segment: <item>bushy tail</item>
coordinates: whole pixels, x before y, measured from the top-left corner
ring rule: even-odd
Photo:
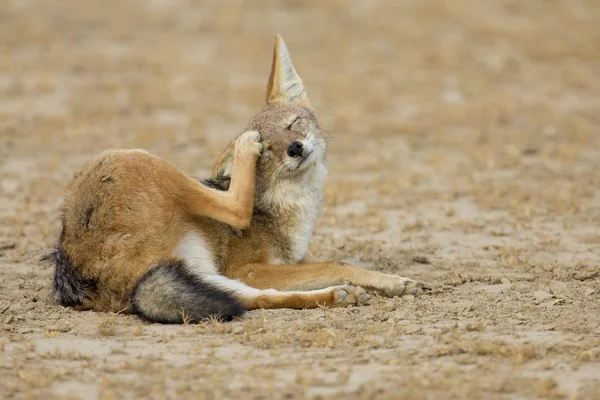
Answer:
[[[63,234],[61,233],[59,240],[58,246],[45,255],[41,257],[40,261],[51,263],[54,267],[54,272],[51,295],[60,305],[70,307],[81,305],[84,300],[91,291],[95,290],[95,282],[89,279],[85,279],[80,276],[72,265],[68,257],[64,252],[62,248],[62,240]]]
[[[158,264],[144,275],[137,283],[131,295],[131,304],[134,312],[153,322],[170,323],[197,322],[208,317],[212,317],[222,320],[230,320],[235,317],[242,315],[245,311],[243,307],[233,294],[204,281],[200,277],[189,272],[187,265],[181,260],[166,260]]]

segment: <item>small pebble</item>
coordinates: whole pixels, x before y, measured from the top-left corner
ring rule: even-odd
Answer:
[[[413,257],[413,261],[417,263],[424,264],[429,264],[431,263],[429,259],[425,256],[419,255],[417,255]]]
[[[237,325],[232,329],[232,333],[235,334],[240,334],[244,333],[244,329],[243,326],[239,325]]]
[[[550,299],[554,296],[552,294],[545,291],[540,290],[533,292],[533,295],[538,302],[542,302],[546,300]]]

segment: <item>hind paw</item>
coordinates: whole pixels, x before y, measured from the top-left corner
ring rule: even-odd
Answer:
[[[334,287],[334,305],[337,306],[360,305],[366,304],[371,297],[362,287],[349,285],[343,285],[345,286]]]
[[[246,154],[251,155],[257,157],[261,155],[263,150],[262,137],[260,133],[256,131],[247,131],[240,135],[236,141],[235,149],[236,155]]]

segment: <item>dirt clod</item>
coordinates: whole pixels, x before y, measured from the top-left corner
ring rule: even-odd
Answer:
[[[537,301],[538,302],[542,302],[550,299],[554,297],[552,294],[542,290],[538,290],[533,293],[533,295]]]

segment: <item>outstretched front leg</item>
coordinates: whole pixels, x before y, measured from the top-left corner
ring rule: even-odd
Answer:
[[[316,290],[332,286],[348,284],[363,287],[368,290],[372,290],[391,297],[417,293],[422,285],[408,278],[355,267],[338,261],[327,261],[293,265],[248,264],[238,269],[233,277],[252,287],[263,289],[274,289],[288,291],[297,291]]]

